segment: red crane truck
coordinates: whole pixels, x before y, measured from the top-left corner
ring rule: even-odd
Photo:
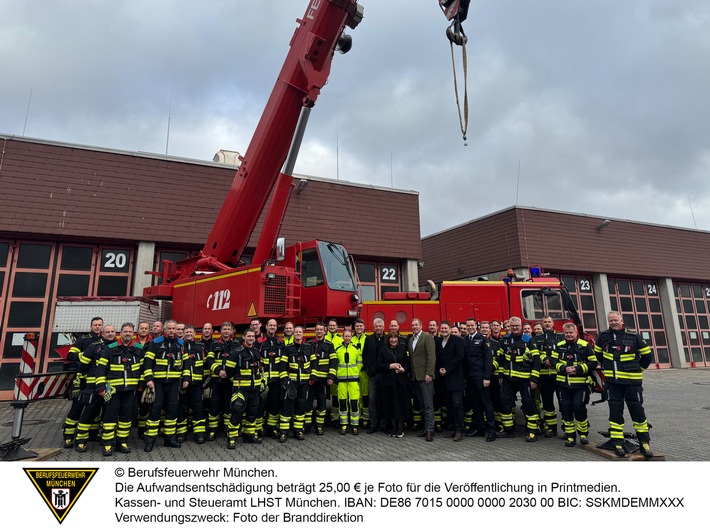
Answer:
[[[341,243],[313,240],[285,248],[277,237],[289,200],[293,183],[292,173],[309,113],[327,80],[335,51],[346,53],[352,45],[351,37],[344,32],[345,26],[354,29],[362,21],[364,10],[355,0],[310,0],[291,41],[290,49],[246,153],[240,160],[238,171],[205,245],[198,255],[176,263],[165,261],[160,272],[151,272],[161,278],[161,284],[144,289],[144,296],[153,299],[172,299],[172,317],[185,322],[195,323],[232,321],[246,324],[254,317],[301,323],[312,323],[327,316],[354,320],[359,310],[358,285],[353,261]],[[462,34],[460,23],[466,18],[469,0],[439,0],[439,5],[452,25],[447,32],[450,39]],[[270,195],[271,201],[254,254],[248,264],[241,259],[245,248]]]

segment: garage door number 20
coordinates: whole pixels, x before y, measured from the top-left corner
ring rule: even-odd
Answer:
[[[106,260],[104,264],[104,268],[111,269],[115,268],[120,269],[125,267],[127,262],[127,254],[121,253],[107,252],[105,256]]]

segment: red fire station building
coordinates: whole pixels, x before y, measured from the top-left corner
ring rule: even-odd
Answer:
[[[422,239],[423,267],[419,272],[420,286],[430,279],[436,283],[446,280],[500,279],[510,267],[520,276],[525,277],[530,266],[539,265],[547,273],[560,278],[573,297],[587,331],[594,335],[607,327],[606,314],[611,310],[621,312],[627,327],[639,332],[654,349],[656,368],[710,366],[710,232],[516,206],[489,215],[426,237]],[[485,254],[479,251],[481,242],[485,243]]]

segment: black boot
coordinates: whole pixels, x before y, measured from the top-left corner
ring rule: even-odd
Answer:
[[[145,436],[145,441],[144,452],[148,453],[152,452],[153,449],[155,444],[155,438],[151,437]]]
[[[243,438],[244,443],[253,444],[262,444],[262,440],[258,435],[254,434],[255,435],[244,435]]]
[[[175,436],[166,436],[164,440],[164,446],[170,448],[179,448],[181,447],[181,443],[177,440]]]

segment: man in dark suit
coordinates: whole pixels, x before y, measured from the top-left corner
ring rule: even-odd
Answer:
[[[445,320],[440,323],[440,337],[435,339],[436,351],[436,360],[437,378],[442,380],[440,388],[444,395],[444,399],[449,408],[449,412],[454,431],[451,436],[456,443],[463,440],[464,424],[463,399],[465,384],[463,367],[464,351],[464,342],[462,338],[451,333],[451,323]]]
[[[375,318],[373,322],[374,333],[369,335],[365,338],[363,351],[362,354],[363,366],[368,375],[369,413],[370,425],[368,429],[368,433],[373,433],[379,430],[385,430],[385,420],[380,419],[379,414],[378,403],[380,374],[376,370],[377,359],[379,352],[386,344],[387,337],[384,332],[384,321],[380,318]]]
[[[434,339],[430,334],[422,331],[422,323],[420,319],[416,318],[411,321],[412,334],[407,343],[407,347],[410,354],[412,379],[414,383],[415,392],[423,413],[424,429],[418,435],[425,436],[427,442],[433,442],[434,428],[433,385],[436,369],[436,349]]]
[[[478,322],[473,318],[468,318],[467,323],[468,334],[465,340],[464,372],[466,383],[465,397],[470,404],[473,411],[472,424],[466,436],[486,436],[486,441],[491,442],[497,439],[494,410],[490,395],[490,388],[493,378],[493,355],[487,338],[478,331]]]

